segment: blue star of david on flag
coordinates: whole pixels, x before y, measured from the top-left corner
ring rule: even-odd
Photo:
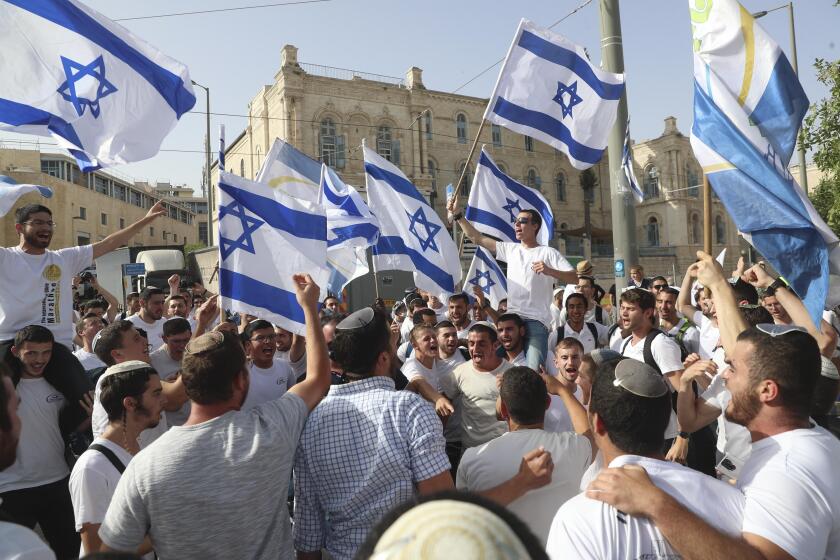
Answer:
[[[490,296],[490,288],[497,283],[492,280],[490,270],[479,271],[481,270],[476,270],[476,275],[471,279],[467,281],[474,285],[479,287],[486,295]],[[482,286],[481,280],[486,279],[486,282]]]
[[[510,215],[510,223],[514,223],[517,215],[522,211],[519,199],[513,200],[506,197],[507,205],[502,206],[502,209],[508,211]],[[516,209],[516,212],[513,210]]]
[[[566,116],[574,117],[572,113],[574,107],[583,101],[581,97],[577,93],[577,80],[568,86],[558,81],[557,92],[553,99],[556,102],[561,106],[564,119]],[[567,102],[564,96],[569,97]]]
[[[118,91],[116,87],[106,79],[103,57],[101,55],[88,65],[81,64],[62,56],[61,59],[65,74],[66,80],[62,83],[57,91],[65,100],[71,102],[79,116],[84,115],[85,110],[88,106],[93,117],[98,118],[100,111],[99,101],[103,98]],[[94,78],[98,83],[94,100],[79,96],[76,87],[78,83],[86,77]]]
[[[223,261],[237,249],[243,250],[256,255],[252,235],[264,222],[258,219],[246,215],[244,207],[240,203],[233,201],[228,206],[219,206],[219,220],[221,221],[224,217],[229,215],[236,218],[240,221],[242,228],[242,233],[236,240],[220,237],[219,244]]]
[[[409,228],[409,232],[413,234],[419,241],[423,251],[430,248],[436,252],[440,252],[434,239],[435,235],[440,231],[441,227],[433,223],[429,222],[423,211],[422,207],[418,207],[416,211],[413,215],[406,212],[410,220]],[[418,224],[425,229],[425,240],[421,235],[417,228]]]

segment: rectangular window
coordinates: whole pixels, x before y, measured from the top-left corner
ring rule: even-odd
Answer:
[[[124,201],[126,200],[126,190],[127,190],[125,186],[114,182],[112,192],[113,197],[119,200]]]
[[[501,126],[493,124],[491,127],[492,142],[494,147],[502,147],[501,130]]]
[[[335,168],[337,163],[336,136],[331,134],[321,134],[320,139],[320,154],[322,162],[326,164],[327,166]]]
[[[153,237],[154,235],[154,228],[155,227],[151,226],[149,228],[149,236]]]
[[[84,220],[86,220],[86,208],[84,207],[79,207],[79,219]]]
[[[107,195],[109,194],[109,182],[106,178],[96,175],[94,178],[94,184],[96,192]]]
[[[524,138],[525,140],[525,151],[530,152],[534,152],[534,148],[533,139],[532,137],[526,135]]]
[[[48,161],[41,161],[41,171],[44,173],[57,178],[61,178],[61,172],[60,170],[61,162],[55,161]]]
[[[142,195],[139,191],[133,190],[133,189],[129,191],[130,195],[130,204],[143,208]]]
[[[108,217],[106,213],[101,213],[101,225],[108,225]]]

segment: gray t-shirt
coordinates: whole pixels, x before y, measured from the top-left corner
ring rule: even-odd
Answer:
[[[126,551],[136,550],[148,532],[159,559],[208,558],[293,559],[294,553],[289,516],[286,501],[296,447],[308,414],[304,400],[292,393],[286,393],[279,399],[262,404],[248,411],[231,412],[197,425],[174,427],[133,459],[120,480],[98,535],[110,548]]]

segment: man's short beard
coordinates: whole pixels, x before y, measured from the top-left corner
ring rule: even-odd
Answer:
[[[25,243],[34,247],[39,248],[48,248],[51,241],[52,235],[51,233],[49,239],[46,243],[41,240],[34,234],[30,235],[24,234],[24,239]]]
[[[746,427],[758,414],[761,408],[761,403],[759,398],[754,392],[752,386],[742,394],[732,394],[731,402],[724,413],[726,419],[732,422]]]

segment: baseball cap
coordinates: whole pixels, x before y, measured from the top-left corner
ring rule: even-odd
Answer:
[[[623,359],[616,365],[613,385],[624,389],[637,396],[648,398],[657,398],[667,394],[669,389],[663,376],[657,372],[650,366],[643,362],[632,359]]]

